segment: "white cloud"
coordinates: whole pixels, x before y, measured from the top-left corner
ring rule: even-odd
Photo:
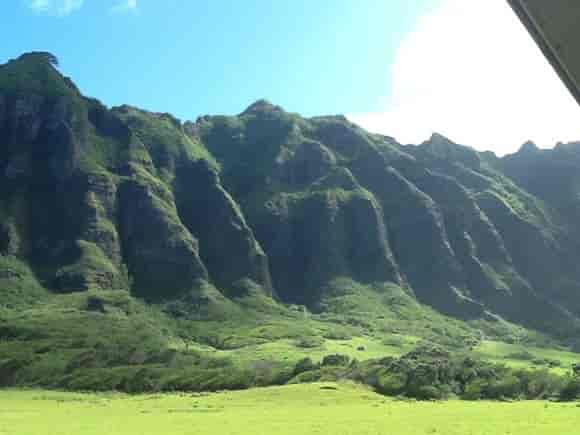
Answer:
[[[28,0],[27,3],[28,7],[37,13],[53,15],[61,17],[66,16],[79,9],[82,7],[84,0]]]
[[[404,143],[420,143],[433,132],[438,132],[457,142],[473,146],[481,150],[492,150],[501,155],[517,150],[524,141],[532,139],[541,147],[551,147],[558,141],[580,140],[580,109],[510,8],[504,0],[442,0],[431,12],[420,19],[415,29],[400,43],[392,69],[391,95],[383,112],[350,114],[349,118],[369,130],[393,136]]]
[[[122,13],[133,12],[137,10],[137,0],[117,0],[115,5],[111,8],[111,11],[115,13]]]

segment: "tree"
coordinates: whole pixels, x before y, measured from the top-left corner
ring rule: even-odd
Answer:
[[[297,375],[304,372],[315,370],[319,368],[319,366],[312,361],[311,358],[307,357],[298,361],[295,366],[294,371],[294,375]]]
[[[566,401],[570,401],[578,399],[580,396],[580,378],[576,377],[570,377],[567,381],[560,394],[560,399]]]

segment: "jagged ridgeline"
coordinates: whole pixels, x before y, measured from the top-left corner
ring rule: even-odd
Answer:
[[[152,302],[187,297],[232,299],[251,292],[286,303],[303,304],[313,311],[325,311],[333,298],[357,288],[356,283],[378,293],[399,291],[402,297],[413,298],[445,314],[464,319],[508,320],[563,337],[576,334],[580,320],[580,268],[576,267],[580,252],[580,144],[566,144],[544,152],[528,144],[515,154],[501,159],[490,153],[479,153],[436,134],[420,146],[402,146],[391,138],[369,133],[340,116],[305,118],[260,99],[238,116],[206,116],[185,124],[168,114],[152,113],[129,106],[107,108],[97,100],[84,97],[70,79],[62,76],[49,53],[29,53],[0,67],[0,296],[4,301],[31,300],[43,292],[69,293],[97,289],[123,289]]]

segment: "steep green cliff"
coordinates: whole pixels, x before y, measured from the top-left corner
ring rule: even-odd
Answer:
[[[205,116],[185,124],[168,114],[150,113],[127,105],[110,109],[82,95],[69,78],[62,76],[45,53],[30,53],[0,66],[0,303],[17,304],[18,300],[34,300],[47,294],[105,290],[124,290],[152,302],[189,301],[194,312],[207,295],[232,308],[244,294],[258,295],[265,301],[304,305],[313,312],[325,312],[341,297],[352,297],[358,287],[378,296],[388,287],[397,301],[413,299],[444,314],[464,320],[494,322],[506,320],[562,338],[574,337],[580,325],[580,273],[575,265],[580,249],[579,145],[570,143],[545,152],[527,144],[520,152],[501,159],[457,144],[437,134],[419,146],[402,146],[392,138],[368,133],[341,116],[303,118],[261,99],[237,116]]]

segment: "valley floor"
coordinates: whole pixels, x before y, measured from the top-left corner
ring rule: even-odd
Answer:
[[[432,434],[455,435],[552,435],[570,435],[579,433],[580,421],[580,404],[525,401],[511,403],[450,401],[442,402],[421,402],[392,400],[376,394],[361,386],[347,383],[319,383],[206,394],[174,394],[129,396],[118,393],[84,394],[34,390],[0,390],[0,435],[174,435],[263,435],[300,435],[317,434],[348,435],[415,435]]]

